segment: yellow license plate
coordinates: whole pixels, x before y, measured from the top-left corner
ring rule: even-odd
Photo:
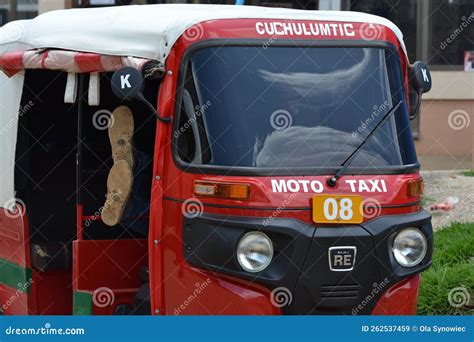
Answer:
[[[315,223],[347,224],[357,224],[363,222],[363,200],[362,196],[356,195],[314,195],[312,203],[312,216]]]

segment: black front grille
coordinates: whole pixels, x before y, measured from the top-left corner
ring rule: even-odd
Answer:
[[[353,299],[357,299],[358,297],[360,286],[357,284],[352,284],[348,285],[321,285],[321,299],[331,299],[335,300],[339,299],[342,300]]]

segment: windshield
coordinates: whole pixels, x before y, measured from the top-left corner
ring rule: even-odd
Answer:
[[[179,126],[175,131],[178,154],[181,160],[189,164],[221,166],[229,168],[242,167],[281,169],[339,167],[396,102],[404,99],[398,55],[391,50],[383,48],[341,47],[304,47],[221,46],[207,48],[196,51],[191,55],[186,71]],[[393,116],[379,128],[352,162],[351,167],[378,168],[411,164],[416,162],[405,102]]]

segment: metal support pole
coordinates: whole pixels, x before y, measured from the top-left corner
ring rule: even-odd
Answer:
[[[78,91],[79,89],[77,108],[77,141],[76,164],[76,200],[77,216],[76,220],[77,224],[77,240],[83,240],[83,214],[82,191],[82,151],[83,129],[83,117],[84,99],[83,95],[84,89],[84,81],[85,75],[81,73],[79,76],[79,84]]]

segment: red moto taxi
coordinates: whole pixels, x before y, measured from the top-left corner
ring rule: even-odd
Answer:
[[[308,314],[415,314],[420,273],[431,265],[432,243],[431,216],[419,205],[423,189],[409,120],[418,114],[422,93],[431,90],[431,77],[424,62],[409,63],[401,33],[391,22],[379,17],[353,12],[328,12],[262,8],[246,6],[158,5],[51,12],[30,21],[14,22],[3,27],[0,61],[4,108],[0,110],[2,128],[1,166],[5,181],[0,191],[0,301],[2,314],[152,314],[160,315],[201,314],[273,315]],[[139,185],[149,200],[149,212],[134,218],[148,227],[148,235],[141,235],[121,224],[109,228],[100,219],[112,154],[107,137],[108,114],[122,104],[130,108],[135,119],[134,147],[148,157],[146,180]]]

